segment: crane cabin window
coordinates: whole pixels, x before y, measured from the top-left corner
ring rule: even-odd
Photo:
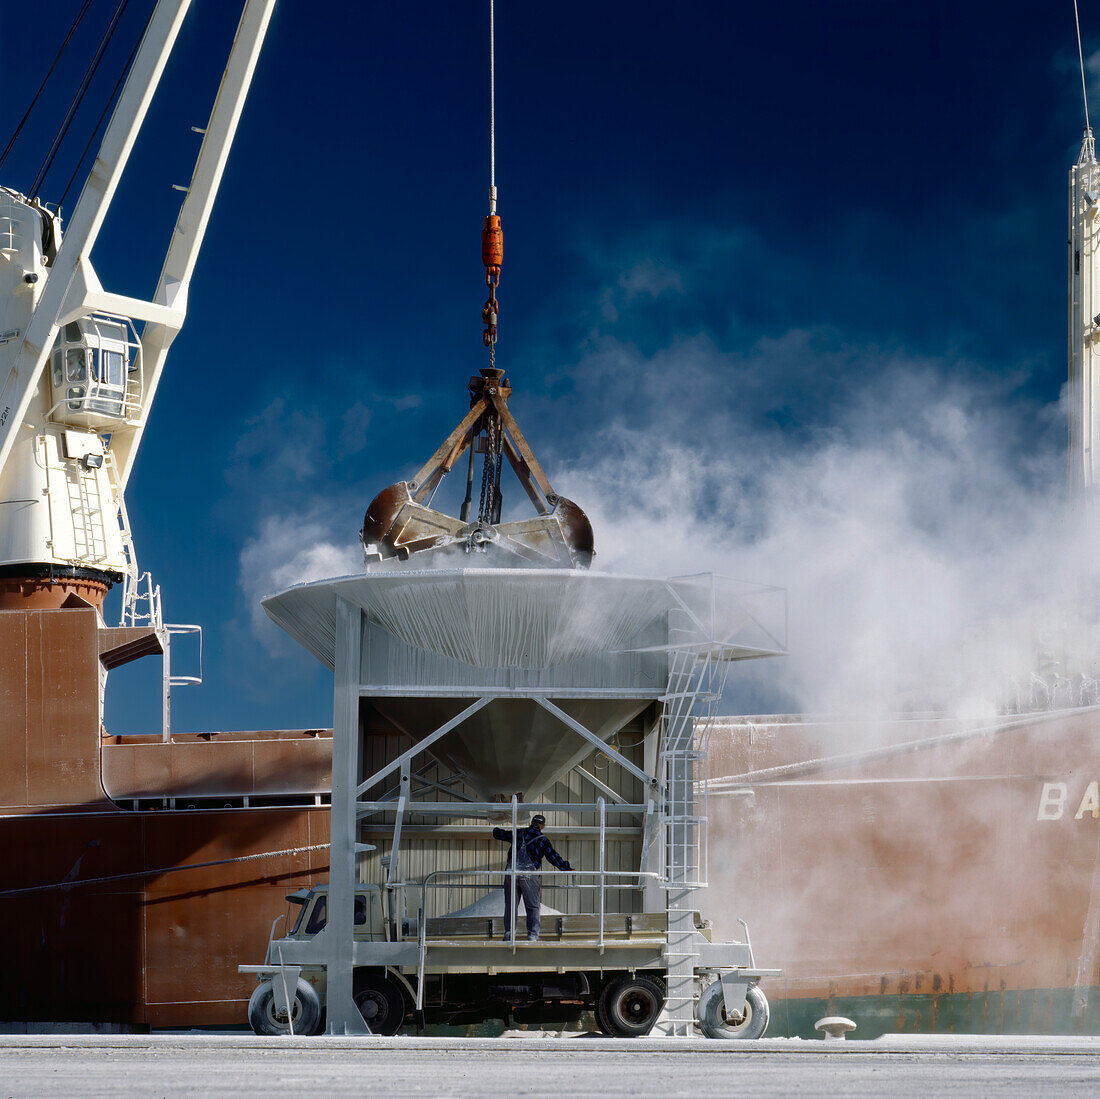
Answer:
[[[86,352],[82,349],[71,349],[66,352],[65,362],[66,366],[66,376],[69,382],[81,382],[85,380],[87,375],[86,362]]]

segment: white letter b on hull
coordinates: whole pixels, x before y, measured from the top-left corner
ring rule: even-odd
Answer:
[[[1037,821],[1055,821],[1062,818],[1068,793],[1067,783],[1044,783],[1037,816]]]

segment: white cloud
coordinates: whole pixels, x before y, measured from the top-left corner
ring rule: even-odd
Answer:
[[[227,482],[234,488],[249,490],[257,480],[272,483],[311,481],[323,468],[326,434],[325,420],[317,410],[290,406],[282,396],[272,401],[257,415],[248,421],[245,430],[238,439],[225,472]]]
[[[340,449],[342,454],[351,455],[360,452],[367,446],[369,439],[369,429],[372,418],[372,410],[361,402],[355,402],[341,416]]]
[[[735,317],[733,285],[743,283],[748,294],[777,277],[751,231],[688,232],[657,226],[615,254],[587,241],[580,280],[546,304],[548,317],[567,313],[589,328],[588,342],[573,362],[542,375],[547,399],[519,391],[513,406],[557,488],[589,511],[596,534],[599,568],[664,575],[708,570],[789,588],[792,655],[754,674],[776,706],[814,711],[879,713],[910,704],[978,714],[995,705],[1005,680],[1034,669],[1039,644],[1077,647],[1076,667],[1090,660],[1090,643],[1069,637],[1062,625],[1082,544],[1067,528],[1062,510],[1064,409],[1020,397],[1026,367],[1011,362],[994,373],[960,356],[911,354],[810,322],[748,341]],[[354,535],[363,503],[321,473],[316,484],[328,497],[323,514],[304,494],[272,505],[286,519],[264,522],[242,555],[242,584],[250,598],[305,577],[360,567]],[[370,409],[359,403],[343,412],[343,448],[372,452]],[[307,417],[301,426],[307,452],[317,453],[315,424]],[[392,397],[379,401],[400,412],[416,402]],[[653,322],[651,302],[675,308]]]
[[[293,515],[278,515],[265,518],[257,534],[246,543],[240,555],[240,583],[249,607],[254,632],[271,652],[284,651],[279,641],[284,637],[269,621],[260,604],[261,598],[293,585],[353,573],[362,567],[362,555],[358,544],[350,539],[337,540],[333,538],[331,525],[318,518],[305,518]]]
[[[1096,101],[1100,84],[1100,49],[1085,57],[1084,62],[1090,101]]]
[[[982,373],[970,364],[878,352],[846,343],[835,333],[794,330],[738,353],[724,352],[707,336],[677,339],[648,356],[610,337],[601,338],[570,370],[578,395],[544,411],[571,458],[549,465],[554,485],[588,511],[597,535],[597,568],[660,575],[708,571],[789,588],[791,656],[745,674],[779,708],[879,715],[905,706],[984,714],[995,708],[1006,681],[1034,670],[1040,644],[1077,648],[1077,667],[1090,662],[1089,641],[1068,637],[1063,625],[1081,544],[1066,524],[1062,506],[1059,410],[1021,401],[1014,393],[1015,380]],[[360,516],[347,490],[330,493],[322,511],[314,502],[283,506],[263,523],[241,553],[241,581],[257,631],[270,647],[274,633],[258,606],[258,597],[297,582],[356,571],[362,566],[349,515]]]

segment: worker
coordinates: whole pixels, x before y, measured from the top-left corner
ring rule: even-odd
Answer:
[[[556,852],[549,840],[543,833],[546,818],[541,814],[534,814],[528,828],[517,829],[515,836],[518,853],[514,880],[510,874],[504,881],[505,940],[511,940],[513,922],[518,911],[518,906],[521,896],[524,904],[528,941],[538,941],[541,916],[541,877],[522,872],[541,869],[542,859],[547,858],[558,870],[573,871],[571,865]],[[512,830],[494,826],[493,838],[512,844]],[[505,869],[512,867],[512,852],[510,850]]]

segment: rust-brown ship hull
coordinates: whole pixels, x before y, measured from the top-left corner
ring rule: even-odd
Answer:
[[[859,1038],[894,1031],[1021,1032],[1094,1032],[1100,1024],[1100,775],[1100,716],[1090,711],[1035,715],[969,727],[951,722],[901,721],[864,725],[764,718],[721,726],[711,740],[711,778],[716,781],[710,799],[710,888],[704,904],[721,934],[736,934],[735,914],[747,918],[758,957],[777,960],[785,974],[767,985],[773,1005],[771,1033],[814,1036],[813,1023],[823,1015],[846,1015],[857,1021]]]
[[[100,727],[99,678],[102,670],[160,649],[152,630],[102,628],[94,608],[0,611],[0,844],[5,852],[0,890],[0,920],[4,920],[0,1023],[117,1023],[136,1026],[242,1025],[254,981],[237,973],[237,964],[263,956],[273,917],[286,910],[285,894],[327,875],[331,741],[326,730],[129,738],[108,737]]]
[[[0,1019],[12,1022],[106,1022],[157,1027],[243,1025],[254,980],[237,973],[237,965],[263,956],[273,917],[286,909],[285,894],[327,876],[328,850],[254,858],[267,852],[325,845],[328,839],[328,810],[270,810],[62,814],[0,821],[0,841],[6,852],[5,896],[0,897],[0,916],[5,924],[4,994]],[[200,869],[143,875],[139,871],[181,867],[198,862],[216,863]],[[21,894],[10,891],[67,881],[73,885]]]

